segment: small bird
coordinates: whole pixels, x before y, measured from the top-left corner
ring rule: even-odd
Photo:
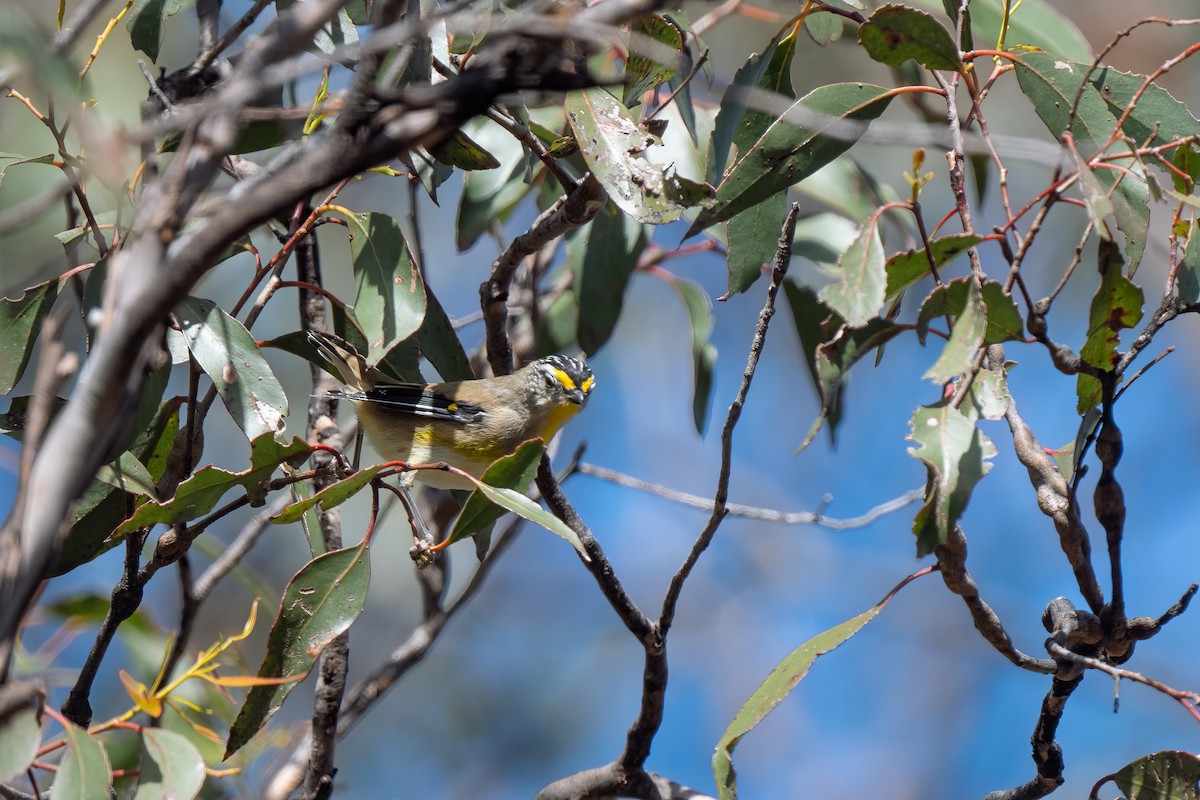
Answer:
[[[386,459],[413,463],[445,462],[478,477],[497,459],[512,453],[523,441],[539,437],[548,442],[570,418],[583,408],[596,383],[591,367],[579,359],[557,354],[541,358],[508,375],[436,384],[393,383],[377,370],[368,366],[364,357],[346,341],[332,334],[309,332],[310,341],[337,370],[346,388],[338,395],[353,402],[361,425],[378,453]],[[474,485],[460,476],[441,470],[420,470],[408,473],[428,486],[449,489],[472,489]]]

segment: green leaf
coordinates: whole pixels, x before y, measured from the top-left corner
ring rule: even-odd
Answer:
[[[929,259],[924,247],[895,254],[886,260],[885,267],[887,278],[885,297],[890,300],[931,273]],[[939,272],[939,277],[946,278],[942,271],[950,262],[982,241],[982,237],[974,234],[950,234],[931,241],[930,249]]]
[[[33,164],[52,165],[56,162],[55,153],[49,153],[38,156],[28,157],[19,154],[6,152],[0,152],[0,182],[2,182],[9,167],[24,164]],[[80,228],[90,233],[90,225],[85,225]],[[0,45],[4,41],[0,39]]]
[[[983,369],[975,377],[960,408],[961,412],[973,423],[980,419],[998,420],[1005,415],[1011,403],[1011,397],[1007,385],[1006,373]]]
[[[480,236],[509,217],[520,200],[527,194],[531,187],[523,180],[526,170],[521,143],[508,132],[494,122],[485,119],[468,126],[472,133],[488,151],[494,154],[502,169],[469,172],[464,176],[457,216],[456,232],[456,247],[461,252],[473,246]]]
[[[660,16],[655,15],[641,18],[632,27],[632,33],[649,39],[665,48],[673,50],[677,57],[669,63],[665,63],[643,52],[646,48],[636,37],[631,38],[629,58],[626,65],[622,101],[628,107],[636,106],[643,94],[669,80],[675,73],[683,43],[682,31],[675,24]]]
[[[963,375],[969,371],[978,348],[982,345],[987,327],[987,310],[982,300],[982,293],[976,278],[970,277],[954,283],[965,288],[963,302],[955,318],[949,339],[937,361],[921,377],[942,385],[955,377]],[[922,316],[926,313],[922,307]]]
[[[698,215],[685,238],[736,214],[799,182],[849,149],[865,131],[868,123],[882,113],[892,99],[884,87],[861,83],[843,83],[820,87],[792,105],[730,169],[717,189],[715,201]]]
[[[840,316],[817,298],[817,292],[789,280],[784,282],[784,288],[807,365],[823,409],[799,449],[805,449],[828,419],[831,439],[836,443],[836,429],[841,417],[843,391],[850,367],[861,358],[899,334],[903,329],[890,321],[876,318],[860,329],[848,329]]]
[[[1178,269],[1177,282],[1179,301],[1186,304],[1192,304],[1200,302],[1200,225],[1194,219],[1189,226],[1189,231],[1181,262]]]
[[[1089,797],[1094,800],[1105,783],[1111,781],[1128,800],[1198,800],[1200,796],[1200,757],[1185,751],[1162,751],[1136,760],[1115,773],[1100,780],[1093,788]]]
[[[683,302],[688,314],[692,333],[693,377],[693,421],[698,434],[703,435],[707,425],[712,398],[713,374],[717,351],[710,339],[713,327],[712,305],[706,292],[696,283],[672,275],[668,280]]]
[[[1123,125],[1123,130],[1140,146],[1157,146],[1194,136],[1200,128],[1200,121],[1190,113],[1186,105],[1175,98],[1158,83],[1149,83]],[[1145,83],[1147,76],[1120,71],[1108,66],[1103,66],[1091,73],[1089,80],[1107,104],[1111,112],[1118,117],[1123,114]],[[1091,67],[1090,63],[1072,65],[1083,73]]]
[[[915,9],[898,4],[882,6],[859,29],[859,42],[873,59],[886,65],[897,66],[910,59],[930,70],[962,71],[963,66],[958,48],[950,34],[931,16]]]
[[[1079,94],[1078,110],[1071,126],[1078,154],[1085,159],[1091,158],[1116,128],[1116,119],[1095,87],[1082,81],[1086,70],[1047,53],[1028,53],[1015,60],[1019,85],[1050,132],[1060,139],[1066,130],[1072,105]],[[1144,251],[1149,223],[1148,188],[1140,165],[1130,153],[1128,158],[1112,162],[1118,169],[1084,170],[1081,174],[1094,176],[1100,187],[1099,193],[1108,196],[1117,226],[1125,238],[1125,249],[1129,259],[1130,275],[1135,272]],[[1110,151],[1129,153],[1128,147],[1118,142]],[[1098,193],[1084,188],[1085,197]]]
[[[128,13],[127,28],[133,48],[144,52],[152,62],[156,62],[165,33],[166,18],[179,12],[184,6],[183,0],[136,0]]]
[[[180,800],[191,800],[199,795],[205,780],[205,763],[199,751],[185,736],[166,729],[144,727],[141,734],[144,756],[134,800],[157,800],[167,797]]]
[[[232,473],[210,465],[197,470],[191,477],[179,484],[174,497],[162,503],[152,502],[145,503],[113,532],[111,539],[116,540],[132,531],[159,523],[172,524],[197,518],[211,511],[227,492],[236,487],[243,488],[254,506],[263,504],[270,477],[278,466],[285,462],[295,464],[303,461],[310,452],[308,445],[298,437],[293,437],[291,444],[278,444],[270,434],[263,434],[252,442],[251,466],[242,472]]]
[[[353,214],[348,220],[351,227],[351,253],[356,283],[356,296],[353,306],[354,315],[367,338],[366,358],[369,364],[374,367],[398,344],[420,329],[426,309],[426,293],[420,275],[414,270],[406,240],[396,220],[389,215],[378,213]]]
[[[536,474],[546,445],[539,439],[523,442],[513,453],[494,462],[481,477],[482,482],[490,486],[524,492]],[[474,490],[468,497],[446,541],[447,545],[490,529],[494,522],[505,513],[506,509],[493,503],[481,490]]]
[[[896,588],[875,606],[852,618],[811,638],[787,655],[773,670],[741,707],[718,741],[712,761],[714,776],[720,800],[735,800],[737,796],[736,774],[732,762],[733,751],[742,737],[753,729],[782,702],[808,673],[818,658],[840,647],[880,613],[900,587]]]
[[[917,556],[922,557],[947,540],[949,533],[964,513],[974,486],[992,468],[989,460],[997,454],[995,446],[968,417],[952,406],[948,398],[933,405],[920,407],[912,417],[910,439],[922,447],[908,449],[909,454],[925,463],[928,472],[925,503],[914,519],[913,532],[917,538]]]
[[[1076,436],[1073,440],[1057,450],[1048,451],[1066,481],[1071,482],[1080,465],[1087,440],[1093,435],[1103,415],[1098,408],[1093,407],[1083,414]]]
[[[426,287],[426,306],[425,315],[421,325],[414,337],[422,355],[424,355],[445,381],[461,380],[475,378],[469,360],[449,318],[435,295]]]
[[[446,166],[471,171],[494,170],[500,167],[501,163],[495,156],[461,130],[457,130],[453,135],[435,145],[430,145],[427,149],[430,155]]]
[[[647,227],[621,212],[607,202],[586,228],[568,240],[568,256],[574,279],[575,294],[579,299],[579,314],[577,324],[577,342],[585,354],[594,355],[610,338],[620,316],[626,287],[650,236]]]
[[[886,286],[885,260],[879,233],[874,220],[870,218],[861,228],[855,240],[838,261],[842,269],[841,282],[824,288],[820,293],[820,299],[840,315],[850,327],[861,327],[877,316],[883,306]]]
[[[112,778],[108,757],[100,741],[75,724],[68,722],[64,725],[65,750],[50,792],[50,800],[109,800]]]
[[[967,302],[973,277],[957,279],[934,289],[923,302],[915,324],[920,342],[925,343],[931,321],[946,315],[956,317],[962,314]],[[1008,313],[1004,306],[1014,302],[1004,294],[1002,286],[994,282],[988,282],[981,293],[986,299],[989,295],[998,313],[1004,316]],[[984,340],[989,343],[1004,341],[1003,334],[1010,331],[1011,319],[1007,323],[993,328],[990,323]],[[1020,338],[1019,315],[1016,335],[1006,338]],[[1011,309],[1015,313],[1015,304]]]
[[[1143,290],[1122,274],[1123,261],[1115,244],[1101,240],[1097,256],[1102,281],[1093,297],[1090,310],[1087,340],[1079,352],[1083,362],[1109,373],[1115,368],[1118,355],[1119,331],[1134,326],[1141,320],[1144,301]],[[1077,377],[1077,412],[1082,414],[1102,400],[1102,389],[1098,380],[1081,372]]]
[[[780,227],[787,211],[787,192],[780,193],[734,216],[728,223],[727,239],[728,290],[719,300],[725,300],[734,294],[745,292],[762,275],[764,263],[772,262],[777,249]]]
[[[756,90],[780,95],[790,101],[795,97],[790,76],[796,45],[797,23],[790,20],[775,36],[761,54],[753,53],[737,72],[732,83],[723,96],[710,141],[706,180],[714,185],[719,182],[732,153],[735,162],[758,140],[774,120],[774,115],[751,107],[756,104],[754,97]]]
[[[0,783],[6,783],[27,770],[35,758],[41,742],[41,733],[35,708],[26,708],[16,710],[0,722]]]
[[[847,20],[842,16],[831,13],[818,11],[810,14],[804,18],[805,29],[812,40],[819,46],[824,46],[840,40],[845,30]]]
[[[131,494],[116,489],[100,481],[94,481],[85,491],[73,512],[71,529],[49,572],[50,576],[62,575],[95,558],[118,544],[119,539],[108,539],[115,528],[134,511],[136,498]],[[144,465],[154,483],[161,479],[174,446],[179,427],[179,409],[182,403],[182,398],[173,398],[160,406],[156,415],[144,425],[142,430],[130,445],[129,453]]]
[[[565,103],[567,117],[585,162],[619,208],[639,222],[658,225],[676,221],[691,201],[693,186],[679,177],[671,167],[652,163],[641,155],[658,141],[635,122],[624,105],[602,88],[593,88],[585,91],[568,93]]]
[[[265,433],[275,434],[283,430],[288,409],[287,397],[250,333],[242,324],[211,301],[190,296],[177,306],[174,313],[192,356],[212,381],[232,417],[248,438],[253,441]]]
[[[231,728],[225,755],[226,759],[246,744],[280,708],[292,688],[309,673],[321,653],[332,640],[348,629],[363,609],[370,579],[369,544],[364,540],[360,544],[320,555],[303,567],[288,583],[276,618],[269,634],[265,657],[258,673],[260,677],[290,679],[285,683],[253,686]]]
[[[21,378],[27,365],[43,321],[53,305],[58,292],[59,282],[57,278],[27,289],[18,299],[0,299],[0,394],[8,394]]]
[[[96,480],[135,495],[157,499],[156,481],[145,466],[131,453],[127,451],[111,464],[104,465],[97,473]]]
[[[299,521],[307,510],[319,504],[322,511],[326,511],[339,505],[347,500],[368,484],[382,471],[391,467],[382,464],[365,468],[326,487],[316,494],[288,506],[270,520],[276,524],[285,524]]]
[[[1078,61],[1090,62],[1093,58],[1091,47],[1086,38],[1068,17],[1044,0],[1023,0],[1018,9],[1010,15],[1004,46],[1010,53],[1022,46],[1030,46],[1051,52]],[[969,20],[972,32],[980,47],[997,45],[1003,19],[1003,5],[1014,6],[1013,0],[971,0]],[[941,0],[915,0],[914,4],[935,12],[945,10]],[[956,0],[955,6],[962,5]]]

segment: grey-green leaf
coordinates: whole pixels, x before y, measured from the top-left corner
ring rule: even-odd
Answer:
[[[250,441],[265,433],[277,433],[283,430],[288,409],[287,397],[250,333],[240,322],[208,300],[191,297],[181,302],[175,309],[175,315],[192,356],[212,381],[232,417]]]
[[[855,240],[839,260],[842,271],[841,282],[825,287],[820,293],[820,299],[840,315],[850,327],[861,327],[878,315],[884,303],[887,279],[882,245],[874,219],[868,219],[861,228]]]
[[[865,131],[870,121],[878,117],[890,102],[891,96],[884,87],[862,83],[842,83],[820,87],[795,103],[768,128],[762,137],[730,169],[717,189],[715,201],[698,215],[685,238],[738,213],[799,182],[849,149]]]
[[[397,345],[419,329],[425,315],[426,297],[424,285],[418,272],[414,268],[407,243],[397,221],[391,216],[379,212],[352,215],[348,220],[351,230],[351,253],[356,283],[356,295],[353,307],[354,315],[367,338],[367,360],[373,367]]]

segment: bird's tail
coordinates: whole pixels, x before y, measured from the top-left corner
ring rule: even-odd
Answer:
[[[334,334],[326,332],[308,331],[308,339],[321,356],[333,366],[343,383],[349,388],[363,393],[372,388],[380,377],[379,373],[368,365],[365,358],[354,346],[344,339]]]

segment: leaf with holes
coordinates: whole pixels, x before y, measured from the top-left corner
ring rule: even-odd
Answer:
[[[247,743],[279,709],[293,687],[309,673],[321,653],[332,640],[348,629],[363,609],[370,579],[369,549],[365,540],[358,545],[326,553],[315,558],[296,573],[285,589],[278,614],[269,634],[265,657],[258,673],[260,677],[289,679],[288,683],[266,684],[252,687],[231,728],[225,755],[226,759]]]

